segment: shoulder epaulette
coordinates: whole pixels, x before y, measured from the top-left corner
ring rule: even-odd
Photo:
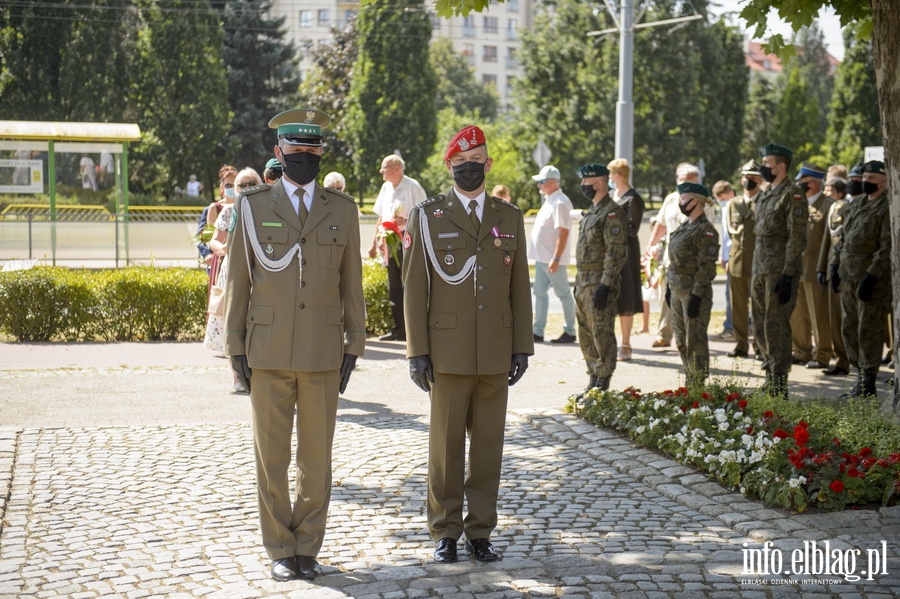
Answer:
[[[271,185],[263,183],[263,184],[258,185],[245,189],[241,191],[241,195],[248,196],[262,191],[266,191],[271,189]]]
[[[521,209],[517,205],[499,198],[493,196],[489,196],[496,204],[504,206],[515,210],[521,212]]]
[[[437,202],[443,201],[446,197],[442,194],[437,194],[439,195],[434,196],[423,201],[418,204],[417,203],[417,207],[424,207]]]
[[[323,189],[329,194],[337,196],[341,198],[353,202],[355,205],[356,200],[351,196],[343,192],[333,188],[329,187]]]

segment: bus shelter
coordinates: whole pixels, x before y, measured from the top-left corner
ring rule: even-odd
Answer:
[[[116,219],[117,255],[120,223],[127,253],[128,189],[128,144],[142,139],[138,124],[128,123],[56,122],[44,121],[0,121],[0,195],[28,194],[34,198],[33,202],[16,203],[13,215],[5,218],[24,218],[48,221],[50,229],[50,248],[54,265],[56,264],[57,242],[57,223],[71,219],[74,215],[87,220],[101,216],[97,206],[69,206],[59,207],[56,203],[61,185],[96,193],[103,191],[114,194],[114,216],[104,209],[107,219]]]

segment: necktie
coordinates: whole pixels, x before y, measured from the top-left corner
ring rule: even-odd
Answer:
[[[476,200],[471,200],[469,203],[470,212],[469,215],[476,232],[480,231],[480,225],[481,223],[477,215],[477,206],[478,204]]]
[[[298,215],[300,220],[301,226],[305,226],[306,221],[309,213],[308,209],[304,200],[304,196],[305,194],[303,189],[298,188],[296,194],[299,200],[299,210]]]

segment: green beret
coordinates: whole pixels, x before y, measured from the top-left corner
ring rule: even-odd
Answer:
[[[875,160],[867,162],[863,165],[863,173],[870,173],[886,175],[884,162]]]
[[[268,124],[269,128],[276,129],[279,140],[283,140],[292,145],[322,146],[322,130],[327,127],[331,120],[329,116],[323,112],[308,108],[286,110],[272,118]]]
[[[270,158],[266,163],[265,168],[268,169],[279,170],[283,170],[283,165],[275,158]]]
[[[691,194],[703,196],[707,198],[710,197],[710,192],[704,185],[690,182],[684,182],[677,185],[677,190],[679,194]]]
[[[589,164],[579,168],[577,171],[578,176],[582,179],[586,178],[607,176],[611,173],[606,166],[602,164]]]
[[[761,158],[767,156],[773,155],[786,157],[791,160],[793,159],[793,152],[787,147],[776,144],[769,144],[762,147],[759,152]]]

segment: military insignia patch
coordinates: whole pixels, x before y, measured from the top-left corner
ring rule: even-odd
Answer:
[[[614,213],[611,213],[607,215],[607,218],[615,218],[618,216]]]
[[[711,232],[705,232],[704,235],[710,238],[713,238],[714,236],[715,235]]]
[[[274,252],[274,248],[271,243],[267,244],[265,251],[267,254],[271,254]]]
[[[506,254],[503,259],[503,261],[505,266],[509,266],[510,265],[512,261],[512,257],[508,254]]]
[[[717,249],[716,246],[712,245],[709,245],[707,251],[710,255],[714,255],[717,253]]]
[[[412,242],[410,234],[408,232],[404,232],[403,246],[405,250],[410,248]]]
[[[444,256],[444,261],[446,265],[451,266],[454,264],[455,260],[454,256],[449,253]]]
[[[465,151],[469,149],[470,146],[468,141],[464,138],[460,138],[458,142],[458,145],[461,151]]]
[[[613,226],[610,230],[611,234],[613,235],[617,235],[621,232],[621,228],[618,226]]]
[[[443,215],[444,214],[442,209],[435,209],[433,213],[434,217],[439,218],[441,218]]]
[[[804,211],[802,207],[795,207],[793,211],[794,216],[798,217],[803,216]]]
[[[794,200],[800,200],[804,197],[802,195],[798,194],[794,194],[793,197]]]

